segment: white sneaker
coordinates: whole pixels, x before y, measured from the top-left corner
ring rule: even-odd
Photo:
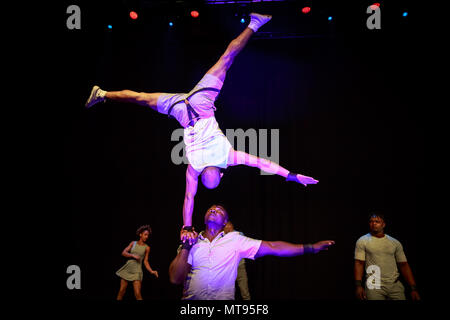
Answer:
[[[249,26],[249,28],[253,29],[256,32],[258,29],[269,21],[271,20],[272,16],[270,15],[265,15],[254,13],[250,13],[249,15],[251,19]]]
[[[85,105],[86,108],[90,108],[91,107],[95,104],[105,101],[105,96],[106,92],[100,89],[100,87],[96,86],[94,86],[91,91],[90,95]]]

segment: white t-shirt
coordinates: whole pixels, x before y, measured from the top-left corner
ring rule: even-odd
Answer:
[[[207,118],[198,120],[193,127],[191,126],[184,129],[184,142],[186,146],[186,156],[191,166],[197,171],[201,172],[205,167],[212,166],[223,168],[227,168],[228,155],[232,147],[226,136],[222,132],[214,116]]]
[[[246,237],[235,231],[226,234],[222,231],[211,242],[200,233],[196,244],[190,250],[187,262],[192,266],[190,272],[187,276],[184,284],[183,299],[202,300],[235,300],[235,283],[239,263],[242,258],[254,259],[255,255],[258,251],[262,241]]]
[[[397,265],[397,263],[403,262],[407,262],[407,260],[400,242],[394,238],[387,235],[381,238],[374,237],[369,233],[357,239],[355,251],[355,259],[365,261],[365,269],[372,265],[376,265],[380,268],[381,276],[381,283],[384,284],[394,283],[399,276]]]

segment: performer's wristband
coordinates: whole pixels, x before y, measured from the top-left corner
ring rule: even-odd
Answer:
[[[355,286],[358,287],[362,287],[362,280],[355,280]]]
[[[296,181],[297,183],[297,175],[295,173],[289,172],[287,178],[286,176],[286,181]]]
[[[187,230],[185,231],[192,232],[194,230],[193,226],[183,226],[182,230]]]
[[[189,251],[192,247],[193,245],[190,244],[188,240],[186,240],[183,244],[182,240],[180,243],[181,245],[181,249],[185,249]]]
[[[316,253],[314,251],[313,245],[311,244],[305,244],[303,245],[304,253],[305,254],[312,254]]]

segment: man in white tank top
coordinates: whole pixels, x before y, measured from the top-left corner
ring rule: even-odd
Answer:
[[[204,186],[210,189],[216,188],[219,184],[223,174],[219,171],[229,166],[242,165],[256,167],[268,173],[275,174],[285,177],[287,181],[294,181],[304,185],[315,184],[319,181],[304,175],[292,173],[275,163],[243,152],[234,150],[219,126],[214,116],[215,107],[214,102],[222,87],[224,79],[236,56],[244,47],[254,33],[273,17],[269,15],[250,13],[251,20],[248,26],[238,37],[231,41],[225,52],[218,61],[204,76],[191,92],[182,94],[133,92],[128,90],[106,92],[95,85],[85,106],[88,108],[107,99],[122,102],[133,103],[146,106],[176,119],[184,127],[184,141],[186,145],[186,153],[189,163],[186,173],[186,190],[183,208],[183,222],[187,229],[181,236],[183,241],[187,240],[192,241],[195,235],[190,230],[194,203],[194,198],[197,190],[199,175]]]

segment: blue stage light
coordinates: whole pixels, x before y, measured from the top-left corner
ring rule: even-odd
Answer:
[[[112,29],[112,25],[107,25],[107,27],[108,29]]]
[[[240,21],[241,23],[245,23],[245,19],[243,17]]]
[[[332,16],[329,16],[328,19],[328,21],[331,21],[333,19]]]
[[[169,26],[172,27],[173,26],[173,22],[169,22]]]
[[[409,16],[408,15],[408,12],[403,12],[402,16],[405,17]]]

